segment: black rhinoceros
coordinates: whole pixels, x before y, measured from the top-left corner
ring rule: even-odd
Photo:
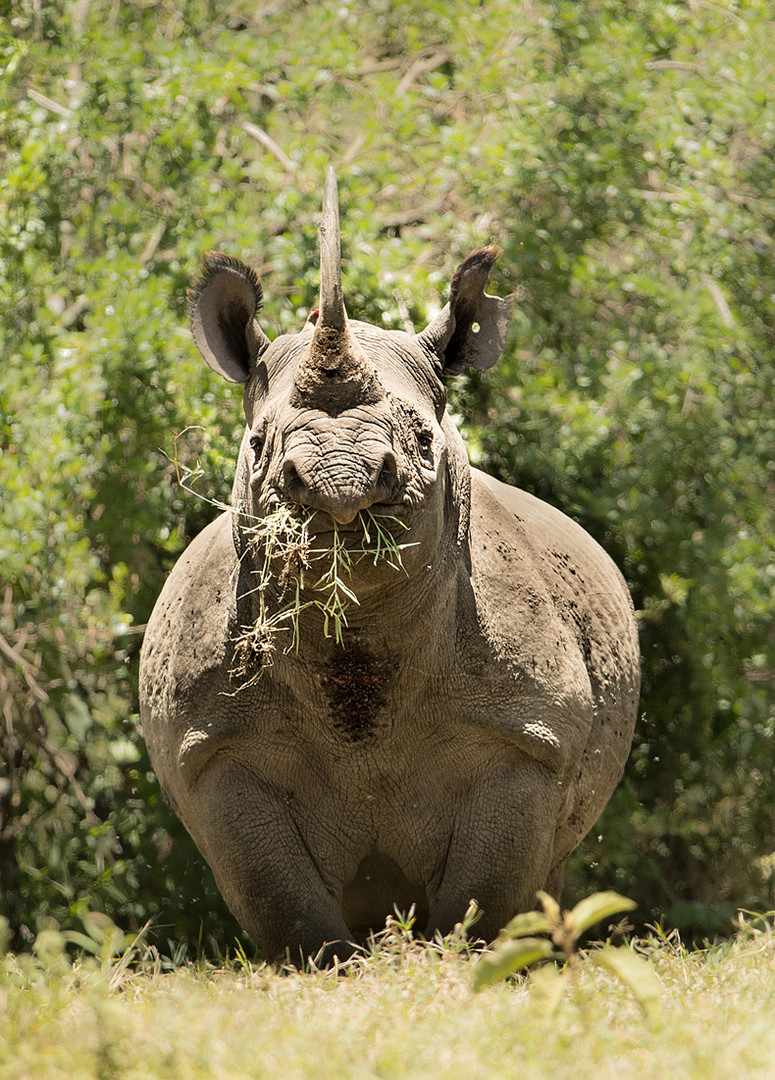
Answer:
[[[618,569],[591,537],[555,508],[470,467],[461,439],[445,411],[445,375],[494,364],[503,347],[510,303],[483,292],[497,253],[490,248],[474,252],[456,270],[446,306],[417,336],[349,320],[343,302],[336,181],[329,171],[322,214],[320,305],[300,332],[270,341],[255,320],[262,293],[256,272],[235,258],[210,253],[190,298],[193,338],[208,364],[228,380],[244,383],[245,430],[237,465],[232,505],[193,541],[170,574],[149,621],[140,664],[141,718],[151,760],[166,796],[209,863],[223,895],[242,926],[273,961],[344,958],[395,909],[416,904],[418,924],[427,936],[452,930],[474,898],[482,910],[478,933],[490,940],[515,912],[533,907],[537,889],[557,889],[564,861],[595,822],[621,775],[630,745],[639,693],[639,649],[631,599]],[[280,507],[306,515],[308,548],[325,552],[338,544],[349,559],[345,588],[356,597],[334,635],[326,613],[307,601],[317,578],[304,553],[265,574],[267,554],[255,527]],[[299,601],[294,629],[278,636],[271,656],[249,644],[266,614],[288,594],[288,577]],[[376,522],[396,539],[403,563],[364,556],[364,534]]]

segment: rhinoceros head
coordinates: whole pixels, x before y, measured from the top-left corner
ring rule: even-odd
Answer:
[[[255,321],[263,294],[256,272],[237,259],[217,252],[206,255],[202,275],[191,292],[191,325],[196,344],[209,365],[229,381],[245,383],[246,434],[241,447],[234,496],[250,517],[262,517],[282,502],[316,509],[316,532],[331,531],[333,519],[342,529],[356,528],[360,510],[398,519],[412,531],[413,561],[427,563],[445,531],[457,542],[467,522],[467,463],[460,439],[445,413],[444,376],[470,366],[485,369],[495,364],[504,344],[510,301],[485,295],[484,287],[497,255],[493,247],[476,251],[460,265],[452,281],[448,304],[419,335],[386,330],[349,319],[343,299],[337,190],[333,169],[328,172],[320,233],[321,275],[319,306],[300,332],[270,340]]]

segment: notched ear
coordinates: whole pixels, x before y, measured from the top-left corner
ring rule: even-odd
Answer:
[[[210,367],[230,382],[241,383],[246,382],[254,370],[259,356],[270,343],[254,319],[262,303],[262,288],[256,271],[237,258],[218,252],[210,252],[204,256],[200,276],[188,293],[191,331],[198,349]]]
[[[453,278],[448,302],[439,314],[418,337],[418,341],[440,361],[442,375],[457,374],[467,367],[486,370],[496,363],[504,347],[514,296],[500,298],[488,295],[484,291],[490,272],[498,256],[498,250],[492,246],[475,251],[460,264]]]

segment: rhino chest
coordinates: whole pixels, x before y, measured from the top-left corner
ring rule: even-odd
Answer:
[[[358,645],[345,649],[338,649],[327,664],[316,672],[317,696],[322,721],[334,737],[352,743],[371,741],[391,728],[391,712],[390,701],[393,696],[396,676],[396,665],[388,659],[375,657],[365,649]]]

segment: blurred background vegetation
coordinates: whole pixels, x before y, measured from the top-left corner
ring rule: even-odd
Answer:
[[[507,353],[493,372],[454,379],[450,400],[474,463],[559,505],[599,539],[624,569],[639,613],[644,669],[641,715],[625,780],[570,868],[567,899],[608,886],[638,900],[640,916],[699,935],[723,932],[737,907],[773,909],[775,865],[775,513],[775,20],[767,0],[557,0],[322,0],[188,0],[5,0],[0,43],[0,906],[21,949],[45,926],[76,926],[86,910],[102,910],[128,931],[153,918],[158,947],[183,941],[222,950],[239,934],[197,852],[160,797],[137,725],[136,668],[143,627],[168,569],[213,510],[179,489],[168,455],[177,448],[183,460],[202,459],[211,496],[227,499],[242,421],[240,395],[203,366],[186,330],[186,289],[204,249],[221,248],[257,266],[268,296],[262,324],[270,336],[301,324],[317,293],[317,224],[325,167],[336,165],[342,205],[346,297],[353,316],[400,328],[409,317],[419,329],[445,300],[445,288],[458,261],[476,246],[495,241],[503,252],[492,291],[518,291],[519,307]]]

